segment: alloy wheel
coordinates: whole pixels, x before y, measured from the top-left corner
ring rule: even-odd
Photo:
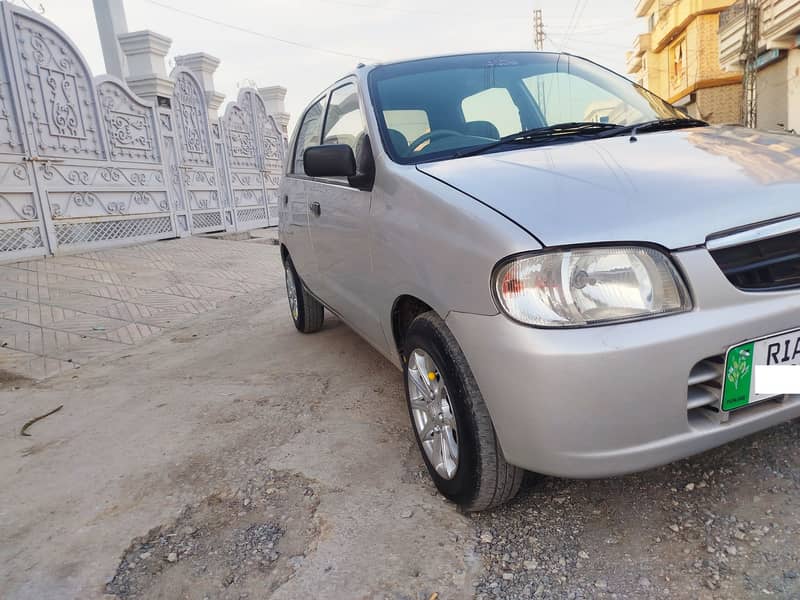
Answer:
[[[445,380],[440,370],[428,353],[419,348],[410,353],[407,371],[409,399],[413,421],[422,446],[429,461],[439,476],[450,481],[455,477],[459,463],[459,450],[457,426]]]
[[[295,278],[288,260],[284,264],[287,295],[292,316],[295,321],[299,318],[298,295],[295,282]]]

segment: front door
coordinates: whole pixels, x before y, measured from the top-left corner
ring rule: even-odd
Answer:
[[[304,173],[303,154],[307,147],[318,145],[321,139],[322,123],[327,95],[312,104],[302,117],[294,142],[294,154],[291,156],[286,175],[282,180],[280,205],[281,209],[280,228],[282,236],[297,272],[308,289],[323,300],[319,271],[311,242],[309,226],[309,185],[311,181]]]
[[[370,250],[368,236],[371,192],[359,190],[350,186],[346,178],[308,179],[309,228],[322,288],[320,292],[322,298],[361,334],[374,344],[384,346],[385,340],[375,307],[370,304],[367,292],[371,270]],[[355,151],[360,140],[367,133],[356,86],[352,83],[346,83],[331,92],[323,127],[322,144],[347,144]]]

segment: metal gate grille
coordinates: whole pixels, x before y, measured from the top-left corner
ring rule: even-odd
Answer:
[[[6,259],[17,255],[79,250],[114,244],[175,236],[175,228],[168,200],[155,110],[137,98],[123,83],[109,77],[94,79],[76,47],[56,27],[35,13],[3,3],[3,52],[0,62],[1,116],[7,127],[0,139],[0,250]]]
[[[0,261],[65,252],[228,229],[248,229],[277,224],[277,195],[286,140],[255,89],[244,89],[219,122],[210,123],[205,92],[195,74],[181,66],[173,71],[174,92],[168,104],[158,109],[136,97],[124,83],[111,77],[94,78],[76,46],[55,26],[37,14],[0,0]]]
[[[222,119],[225,135],[225,142],[229,163],[232,200],[237,228],[241,230],[273,225],[277,225],[277,189],[281,175],[283,155],[283,137],[276,123],[266,110],[263,100],[255,89],[245,88],[240,91],[236,102],[229,104]]]

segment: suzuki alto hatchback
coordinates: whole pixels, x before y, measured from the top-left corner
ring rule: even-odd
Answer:
[[[308,334],[321,328],[326,308],[338,316],[403,371],[410,419],[427,468],[441,493],[468,510],[482,510],[514,497],[525,470],[567,477],[600,477],[646,469],[714,447],[800,415],[800,396],[756,394],[754,371],[758,365],[800,365],[800,137],[709,125],[690,117],[628,80],[577,56],[550,53],[500,53],[440,57],[358,68],[314,99],[296,126],[281,194],[280,241],[292,318],[297,329]]]

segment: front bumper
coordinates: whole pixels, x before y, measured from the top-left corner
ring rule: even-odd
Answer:
[[[549,330],[520,326],[503,315],[487,316],[451,312],[446,320],[466,356],[489,409],[503,452],[510,463],[536,472],[566,477],[599,477],[640,471],[703,451],[757,431],[800,416],[800,396],[786,396],[781,403],[769,401],[732,413],[728,422],[721,422],[716,413],[706,409],[688,410],[689,377],[693,367],[705,359],[723,354],[729,347],[751,339],[800,327],[800,294],[796,291],[777,293],[743,293],[732,286],[722,274],[707,251],[699,248],[674,255],[689,281],[696,308],[692,312],[631,323],[581,329]]]

